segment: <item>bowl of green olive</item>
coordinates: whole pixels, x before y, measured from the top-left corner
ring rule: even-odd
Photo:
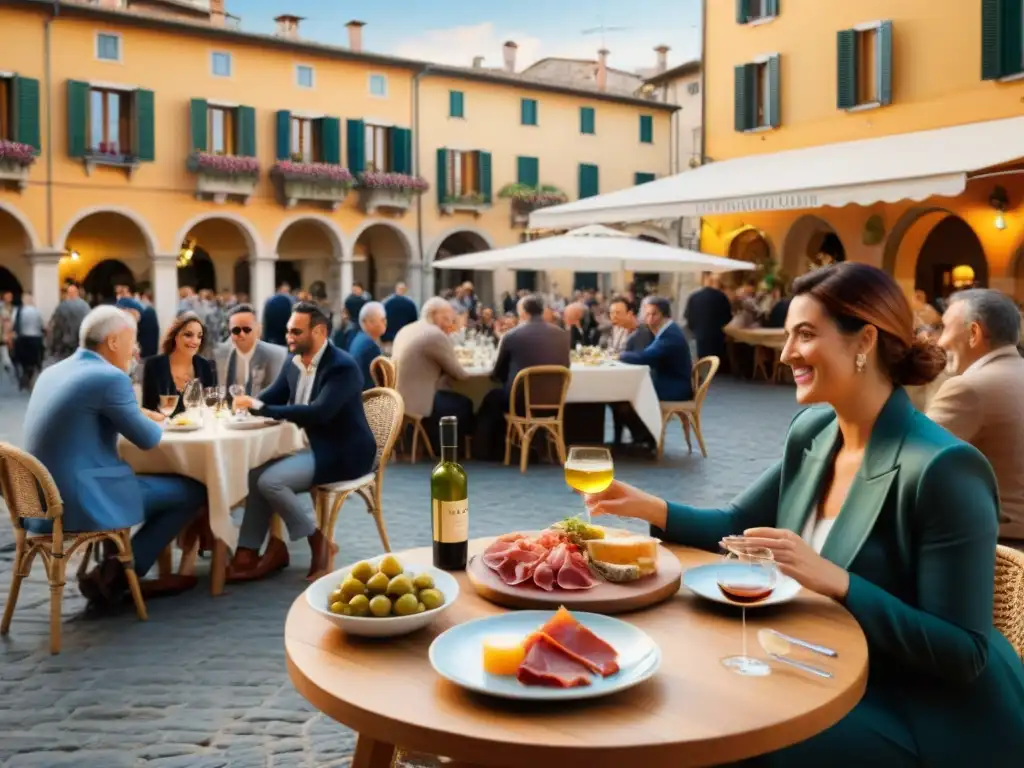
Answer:
[[[454,602],[460,592],[458,582],[450,573],[430,566],[402,563],[395,555],[387,554],[356,563],[321,577],[307,588],[306,597],[310,606],[348,634],[369,637],[388,637],[408,634],[428,625]]]

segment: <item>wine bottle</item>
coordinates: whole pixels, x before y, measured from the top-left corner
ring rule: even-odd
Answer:
[[[457,417],[445,416],[440,419],[440,441],[441,451],[440,460],[431,475],[433,562],[435,567],[445,570],[465,570],[467,562],[469,520],[468,509],[468,484],[465,470],[458,462],[457,450],[458,440]]]

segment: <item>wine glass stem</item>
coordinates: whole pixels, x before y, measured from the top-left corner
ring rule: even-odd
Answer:
[[[583,502],[584,511],[583,518],[588,525],[592,522],[591,515],[589,507],[586,502],[586,497],[581,495]]]
[[[745,618],[745,606],[741,610],[742,644],[742,656],[747,658],[747,638]]]

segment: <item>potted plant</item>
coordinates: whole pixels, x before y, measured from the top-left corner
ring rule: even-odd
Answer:
[[[290,160],[280,160],[271,168],[271,176],[277,184],[287,208],[293,207],[301,200],[324,203],[332,210],[336,210],[344,200],[348,193],[355,183],[355,179],[349,170],[339,164]]]
[[[360,201],[365,213],[376,213],[380,208],[400,212],[406,211],[410,205],[412,196],[422,194],[429,189],[429,184],[422,178],[402,173],[383,172],[370,169],[359,174],[355,183],[360,192]]]
[[[534,186],[517,183],[505,185],[499,192],[499,197],[511,200],[513,224],[526,224],[530,213],[537,209],[561,204],[567,202],[568,196],[557,187],[550,185]]]
[[[258,158],[207,152],[197,149],[190,154],[186,162],[187,169],[196,176],[196,194],[198,199],[209,194],[216,203],[222,203],[230,196],[240,198],[243,203],[247,203],[255,191],[260,171]]]
[[[21,191],[27,186],[29,169],[36,159],[35,149],[30,145],[18,142],[0,139],[0,181],[11,182]]]

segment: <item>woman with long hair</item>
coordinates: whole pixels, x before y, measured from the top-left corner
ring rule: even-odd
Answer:
[[[865,697],[843,720],[813,738],[744,764],[811,768],[935,766],[941,768],[1019,764],[1024,753],[1024,666],[1007,640],[993,626],[994,570],[998,520],[997,480],[985,457],[913,408],[903,386],[929,383],[944,368],[944,355],[932,342],[914,336],[912,307],[892,277],[869,265],[845,262],[811,272],[796,281],[786,321],[788,337],[781,359],[793,369],[798,403],[812,405],[794,418],[780,460],[734,501],[721,509],[703,509],[659,499],[620,482],[586,500],[591,512],[645,519],[655,536],[702,549],[762,547],[771,550],[779,569],[808,589],[842,603],[860,624],[869,647],[869,677]]]
[[[204,340],[205,328],[198,315],[192,312],[184,312],[177,317],[167,330],[161,345],[161,353],[145,361],[144,365],[142,391],[142,407],[154,411],[158,410],[160,396],[176,394],[180,397],[175,410],[171,415],[176,415],[184,410],[181,396],[190,382],[198,378],[203,388],[216,386],[216,372],[212,363],[198,354]]]

